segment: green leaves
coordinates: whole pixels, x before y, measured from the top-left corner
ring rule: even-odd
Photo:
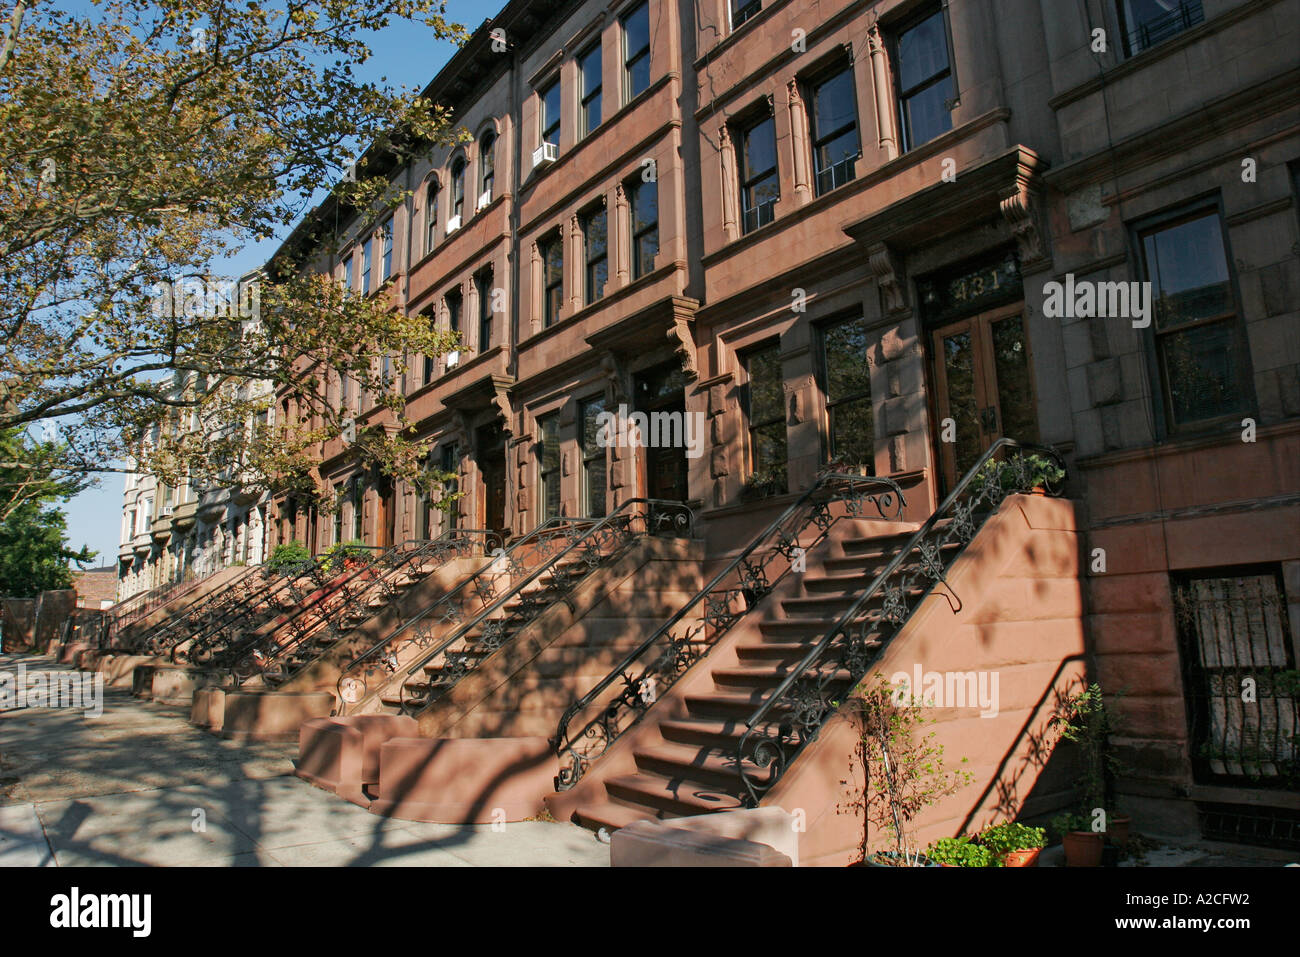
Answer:
[[[180,277],[200,275],[247,242],[299,221],[316,188],[341,179],[349,156],[372,142],[371,157],[389,148],[412,151],[455,138],[448,112],[408,91],[383,89],[356,80],[351,69],[369,56],[365,35],[399,17],[428,24],[429,41],[463,39],[464,30],[444,20],[437,0],[303,0],[287,7],[254,1],[233,7],[222,0],[115,0],[71,14],[39,0],[27,10],[8,60],[0,54],[0,301],[1,387],[0,430],[59,420],[65,427],[65,465],[90,471],[136,451],[141,437],[178,431],[184,412],[192,412],[221,436],[152,444],[160,468],[216,481],[235,463],[253,483],[271,484],[283,466],[288,485],[312,485],[296,456],[341,430],[337,419],[324,414],[273,452],[251,440],[268,398],[238,392],[254,379],[310,402],[311,386],[346,371],[368,389],[386,355],[435,354],[443,342],[395,312],[384,295],[363,302],[345,302],[296,277],[276,277],[273,316],[263,296],[263,328],[239,327],[213,316],[159,316],[152,308],[155,287]],[[347,199],[365,211],[402,201],[377,164],[362,167]],[[357,449],[361,457],[410,451],[393,443],[372,443]],[[374,392],[399,419],[402,405],[385,387]],[[375,465],[392,473],[407,467],[398,457]]]

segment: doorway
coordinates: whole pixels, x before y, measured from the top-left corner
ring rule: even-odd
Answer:
[[[395,486],[390,478],[384,477],[379,480],[376,487],[378,507],[379,511],[376,529],[377,544],[380,549],[390,548],[395,544],[396,530]]]
[[[505,516],[506,494],[506,457],[505,434],[500,425],[494,424],[480,427],[475,432],[475,459],[479,474],[479,494],[478,513],[481,528],[501,534],[504,539],[509,537]]]
[[[634,376],[634,391],[636,411],[647,414],[649,434],[642,438],[646,443],[644,460],[646,497],[668,501],[687,501],[689,493],[687,478],[686,417],[684,395],[686,378],[677,363],[669,362]]]
[[[946,324],[931,333],[931,374],[933,383],[935,434],[943,495],[947,494],[998,438],[1007,437],[1030,444],[1039,441],[1030,352],[1023,321],[1023,303],[1016,303]],[[947,419],[953,420],[950,429],[944,429]]]

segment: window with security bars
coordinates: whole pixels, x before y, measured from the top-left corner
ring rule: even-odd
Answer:
[[[583,485],[583,514],[589,517],[604,517],[607,513],[606,494],[607,480],[606,445],[601,445],[600,432],[605,427],[599,418],[605,411],[605,398],[599,397],[585,401],[581,405],[580,419],[582,431]]]
[[[559,517],[561,509],[559,422],[558,416],[553,414],[539,420],[538,429],[539,497],[543,520]]]
[[[822,359],[822,384],[827,410],[830,461],[850,466],[865,466],[865,474],[874,474],[874,438],[869,365],[867,361],[867,333],[865,320],[859,316],[824,326],[821,331]]]
[[[1119,0],[1118,9],[1126,56],[1134,56],[1204,21],[1204,13],[1201,0]]]
[[[750,458],[750,481],[783,493],[787,490],[787,441],[784,408],[784,394],[778,343],[748,352],[743,358],[747,380],[744,392],[745,408],[748,425]]]
[[[1277,566],[1245,570],[1235,574],[1183,576],[1174,580],[1174,607],[1182,661],[1192,762],[1198,781],[1231,783],[1238,786],[1296,788],[1300,783],[1296,761],[1300,732],[1300,679],[1280,570]]]
[[[1144,277],[1151,285],[1155,358],[1159,369],[1165,415],[1171,432],[1220,423],[1250,411],[1253,405],[1248,353],[1236,308],[1220,214],[1216,208],[1204,208],[1167,219],[1137,231]]]

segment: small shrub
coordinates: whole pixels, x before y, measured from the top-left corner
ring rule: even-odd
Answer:
[[[310,552],[302,543],[288,542],[276,546],[266,564],[267,569],[276,572],[280,572],[292,567],[304,564],[312,559]]]
[[[1013,822],[1005,822],[985,829],[978,837],[979,843],[989,850],[995,860],[999,860],[1011,851],[1029,850],[1046,846],[1046,835],[1043,828],[1031,827]]]
[[[968,835],[957,838],[943,838],[932,844],[925,854],[929,860],[936,863],[960,867],[991,867],[994,862],[994,856],[988,847],[973,843]]]

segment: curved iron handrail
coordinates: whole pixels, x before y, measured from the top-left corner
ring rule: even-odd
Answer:
[[[494,561],[487,566],[467,576],[435,602],[392,629],[367,649],[345,664],[336,683],[337,714],[343,714],[355,711],[369,702],[387,686],[401,667],[391,664],[410,643],[421,644],[421,636],[410,635],[397,646],[390,647],[394,640],[445,606],[450,610],[442,621],[454,621],[454,606],[470,585],[474,585],[479,595],[489,601],[495,596],[491,582],[484,586],[481,578],[499,562],[518,568],[518,555],[530,545],[534,545],[551,535],[560,535],[575,524],[592,523],[592,519],[555,517],[544,521],[529,532],[511,542],[509,546],[494,553]],[[389,671],[384,681],[374,688],[369,688],[365,678],[378,669],[382,660]],[[353,691],[345,695],[344,682],[358,680],[365,690],[359,696]]]
[[[962,553],[982,525],[1008,494],[1033,490],[1032,473],[1025,460],[1027,454],[1046,455],[1065,474],[1064,460],[1055,449],[1003,438],[996,441],[966,473],[942,503],[905,544],[770,695],[766,696],[744,723],[746,727],[733,756],[747,806],[755,806],[838,708],[832,688],[844,686],[843,672],[849,673],[848,688],[855,687],[882,649],[938,583],[945,580],[946,568]],[[910,609],[906,597],[917,580],[908,574],[885,592],[879,616],[858,621],[867,605],[916,551],[920,560],[917,574],[929,582]],[[789,715],[778,725],[776,737],[756,730],[766,725],[778,703],[789,709]],[[868,628],[892,625],[894,630],[869,646]],[[770,771],[764,781],[756,781],[746,772],[746,758],[755,767]],[[992,469],[996,454],[1005,449],[1018,455],[1015,462],[1000,462]],[[949,511],[954,514],[938,541],[928,541]],[[960,546],[944,566],[943,549],[955,541]],[[991,504],[991,510],[979,519],[980,505]],[[1048,487],[1049,494],[1059,495],[1061,489]],[[1009,479],[1013,485],[1009,492],[1003,483]]]
[[[261,588],[254,588],[251,594],[241,599],[232,600],[224,612],[211,621],[202,631],[172,644],[170,653],[173,661],[195,664],[207,664],[220,649],[218,643],[227,626],[238,629],[238,634],[243,634],[250,627],[261,627],[284,607],[275,603],[286,590],[296,606],[300,604],[308,597],[298,585],[304,579],[309,579],[320,588],[322,571],[335,560],[335,556],[322,554],[301,562],[275,568],[264,567],[264,580]]]
[[[602,680],[564,711],[551,742],[562,768],[554,783],[557,791],[569,790],[618,737],[634,726],[662,691],[676,682],[689,667],[707,654],[716,641],[778,585],[798,560],[794,549],[810,550],[822,541],[839,518],[830,514],[831,504],[844,501],[846,517],[861,518],[867,501],[873,503],[880,518],[886,518],[885,510],[893,505],[895,521],[906,503],[902,490],[893,479],[830,473],[819,478],[760,533],[680,609],[620,661]],[[568,737],[568,726],[620,678],[625,690],[607,705],[575,735]],[[700,603],[706,604],[702,623],[681,637],[672,637],[673,630]],[[669,642],[657,658],[647,663],[635,678],[629,669],[667,636]],[[786,565],[775,577],[768,574],[769,563],[784,558]],[[817,535],[805,544],[800,538],[811,525],[818,529]],[[777,541],[755,562],[755,553],[773,537]],[[791,521],[807,508],[810,513],[800,522]],[[739,570],[739,581],[731,584],[729,580]],[[743,611],[734,607],[737,600],[743,603]],[[619,722],[624,714],[631,720]]]
[[[190,659],[210,669],[225,670],[265,636],[260,630],[273,624],[272,635],[287,627],[297,634],[301,633],[303,616],[318,608],[356,578],[371,569],[394,548],[358,544],[348,546],[352,555],[323,552],[306,561],[290,566],[284,577],[284,586],[293,600],[286,610],[282,603],[278,611],[268,606],[260,619],[256,618],[227,633],[227,640],[220,644],[214,640],[220,635],[213,633],[210,640],[200,645],[201,659],[191,651]],[[347,565],[348,558],[354,558],[357,550],[368,553],[365,559],[353,569]]]
[[[215,590],[187,609],[158,623],[133,641],[132,647],[146,653],[159,655],[170,652],[174,646],[188,637],[205,632],[212,623],[219,620],[243,601],[268,586],[269,572],[262,566],[253,566],[237,578],[227,589]]]
[[[499,649],[506,641],[505,620],[492,621],[492,616],[514,598],[526,595],[524,590],[544,574],[557,568],[563,560],[577,549],[583,550],[576,557],[586,565],[588,575],[606,561],[610,555],[640,536],[628,535],[610,543],[602,542],[602,535],[625,533],[637,516],[636,506],[646,506],[646,535],[660,533],[665,525],[684,531],[689,539],[694,532],[694,513],[685,503],[645,498],[635,498],[626,501],[574,539],[562,550],[546,559],[525,578],[514,585],[472,619],[462,625],[430,652],[406,669],[406,675],[414,674],[472,632],[478,625],[487,622],[478,643],[490,653]],[[460,659],[453,670],[453,684],[472,669],[467,661]],[[562,587],[568,592],[587,575],[571,576],[565,573]],[[532,619],[545,609],[540,606],[532,605],[525,597]],[[650,528],[656,509],[661,509],[657,517],[657,528]],[[434,701],[425,701],[420,711],[426,710]],[[561,578],[559,572],[553,572],[553,578]]]
[[[229,667],[231,678],[237,685],[259,674],[266,680],[274,666],[292,653],[312,646],[324,631],[341,640],[352,628],[341,624],[358,600],[371,601],[379,591],[388,600],[394,599],[400,590],[394,581],[403,571],[417,565],[422,566],[431,555],[439,566],[449,559],[469,554],[473,550],[472,540],[481,538],[485,554],[494,540],[499,543],[499,533],[481,529],[451,529],[434,539],[410,539],[376,556],[352,572],[346,580],[339,583],[314,606],[321,619],[317,628],[294,627],[293,622],[285,622],[270,634],[258,636],[252,647]],[[319,654],[305,660],[288,672],[278,672],[274,678],[280,684],[290,680],[326,652],[322,649]],[[294,637],[282,644],[276,644],[273,639],[285,625],[294,630]],[[255,658],[256,668],[249,670],[250,660]],[[270,648],[262,650],[269,641]]]

